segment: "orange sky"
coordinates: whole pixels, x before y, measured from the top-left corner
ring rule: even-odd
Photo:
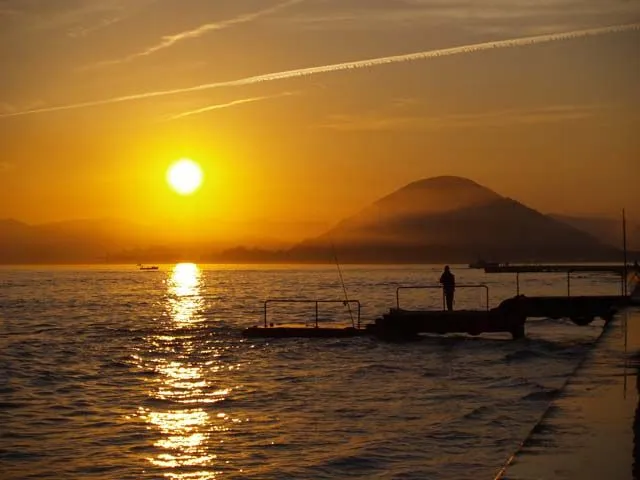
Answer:
[[[256,220],[306,224],[291,229],[301,235],[351,213],[416,179],[447,174],[465,176],[544,212],[617,214],[622,206],[640,219],[640,31],[637,26],[565,38],[545,38],[540,35],[640,23],[640,3],[621,0],[480,0],[472,2],[363,0],[237,0],[229,3],[191,0],[56,0],[6,0],[0,3],[0,145],[0,217],[36,222],[76,218],[114,217],[150,223],[211,219],[242,224]],[[182,156],[201,162],[207,181],[194,197],[181,198],[167,188],[163,177],[169,164]],[[496,48],[420,58],[391,59],[385,64],[357,64],[345,70],[329,67],[301,75],[300,69],[526,37],[537,36],[532,45],[496,43]]]

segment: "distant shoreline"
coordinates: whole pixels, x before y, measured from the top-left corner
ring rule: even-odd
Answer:
[[[130,266],[134,269],[138,269],[138,263],[166,266],[184,263],[191,263],[203,265],[281,265],[322,266],[335,265],[337,261],[260,261],[235,261],[213,260],[183,259],[171,260],[147,260],[143,262],[111,261],[46,262],[16,262],[10,263],[0,262],[0,267],[43,266]],[[340,265],[366,266],[388,266],[429,265],[438,266],[447,264],[462,268],[468,268],[470,262],[446,260],[434,261],[397,261],[363,262],[343,261],[339,259]],[[542,260],[535,262],[512,262],[513,265],[536,265],[543,264],[598,265],[613,266],[622,265],[622,261],[602,260],[577,261],[573,260],[560,260],[546,261]],[[628,266],[632,266],[634,258],[640,258],[640,251],[629,254]]]

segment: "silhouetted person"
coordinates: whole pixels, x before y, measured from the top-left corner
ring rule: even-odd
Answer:
[[[451,273],[449,265],[444,267],[444,271],[440,277],[439,282],[442,284],[445,298],[446,300],[446,306],[449,311],[453,310],[453,305],[455,289],[455,276]]]

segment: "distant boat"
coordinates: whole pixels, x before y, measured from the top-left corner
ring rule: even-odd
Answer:
[[[488,267],[496,267],[500,266],[500,262],[488,262],[484,260],[480,259],[474,262],[473,262],[468,265],[469,268],[478,269],[484,269]]]
[[[139,270],[151,271],[154,270],[159,270],[159,267],[154,265],[152,266],[145,266],[141,264],[138,264]]]

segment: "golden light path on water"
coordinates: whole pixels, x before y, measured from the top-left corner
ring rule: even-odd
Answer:
[[[211,434],[229,429],[222,425],[215,425],[211,415],[202,407],[223,400],[229,393],[231,389],[216,389],[210,386],[204,371],[207,366],[204,360],[199,361],[200,350],[197,326],[204,321],[201,311],[205,304],[201,293],[202,283],[202,271],[194,264],[184,263],[176,265],[167,281],[167,304],[169,319],[162,335],[155,336],[152,343],[163,355],[156,357],[154,368],[158,376],[149,394],[152,398],[167,402],[167,408],[140,409],[139,415],[149,424],[149,428],[161,433],[154,445],[161,452],[147,459],[152,465],[166,470],[163,476],[173,479],[195,479],[200,480],[218,478],[220,473],[215,468],[216,455],[212,451]],[[223,413],[218,413],[214,415],[218,421]],[[170,334],[171,330],[176,331],[175,335]],[[188,329],[195,329],[192,334]]]

